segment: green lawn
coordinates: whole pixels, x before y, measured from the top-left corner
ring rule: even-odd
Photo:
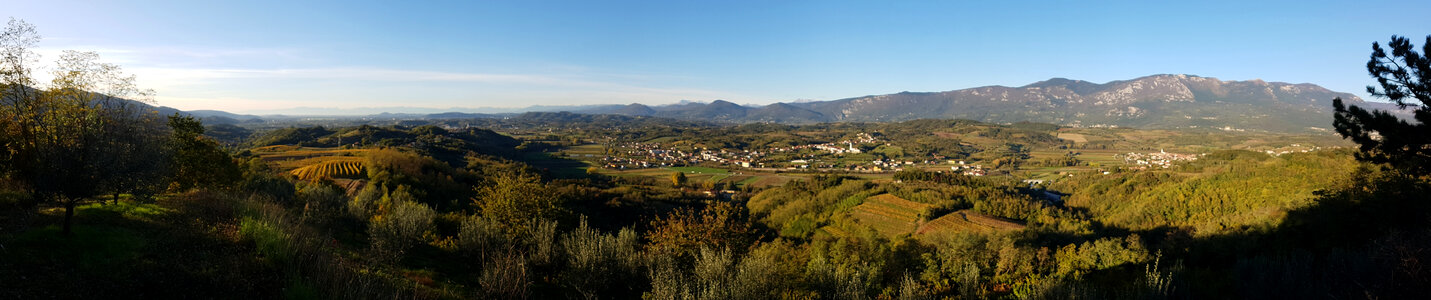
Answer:
[[[740,186],[746,186],[754,183],[762,179],[760,176],[750,176],[752,177],[745,178],[745,179],[738,182],[736,184]]]
[[[584,157],[588,154],[599,157],[600,156],[604,156],[603,149],[604,151],[603,145],[595,144],[590,144],[586,145],[582,145],[564,148],[562,151],[572,156],[577,157],[577,156]]]
[[[524,161],[536,168],[547,170],[553,175],[559,178],[579,178],[585,176],[586,168],[593,166],[590,162],[579,160],[553,156],[553,153],[537,152],[531,152],[524,155]]]

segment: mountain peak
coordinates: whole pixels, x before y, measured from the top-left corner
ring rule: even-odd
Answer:
[[[735,104],[735,103],[724,100],[719,100],[719,99],[711,102],[709,105],[714,106],[740,106],[739,104]]]
[[[1020,89],[1035,88],[1048,88],[1063,87],[1077,94],[1085,94],[1090,93],[1102,87],[1103,85],[1081,80],[1076,80],[1059,77],[1055,77],[1050,79],[1033,83],[1020,87]]]

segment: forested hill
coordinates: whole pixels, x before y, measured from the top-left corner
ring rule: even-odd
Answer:
[[[454,129],[450,130],[435,126],[402,127],[398,126],[381,127],[365,125],[353,127],[330,129],[321,126],[284,128],[268,131],[255,136],[248,144],[253,147],[284,145],[319,147],[329,147],[404,146],[416,149],[427,155],[448,162],[460,162],[469,152],[500,157],[512,157],[518,153],[513,149],[521,143],[515,139],[486,129],[474,128]]]
[[[207,125],[228,125],[263,122],[262,116],[238,114],[215,110],[196,110],[186,111],[167,106],[157,105],[151,101],[141,101],[123,97],[111,97],[96,93],[96,97],[114,100],[107,105],[129,106],[145,113],[153,113],[159,116],[168,116],[178,114],[182,116],[189,116],[200,120]],[[24,90],[33,93],[42,93],[42,90],[27,85],[23,85],[16,90]],[[0,105],[14,105],[9,101],[0,101]],[[91,104],[96,105],[100,104],[96,98]]]

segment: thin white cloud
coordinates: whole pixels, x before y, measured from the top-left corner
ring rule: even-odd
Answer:
[[[157,100],[162,104],[187,109],[233,109],[237,110],[276,109],[301,106],[351,105],[357,102],[364,106],[489,107],[521,107],[540,104],[545,105],[577,104],[668,103],[684,99],[750,99],[731,93],[697,88],[663,87],[658,84],[626,83],[627,79],[590,78],[575,74],[559,76],[547,75],[449,72],[358,67],[341,68],[275,69],[130,68],[130,72],[137,75],[142,85],[158,90]],[[300,88],[277,86],[285,84],[298,84],[306,87]]]
[[[141,87],[156,90],[158,104],[184,109],[218,109],[239,111],[287,108],[305,106],[346,106],[507,107],[523,107],[533,105],[652,103],[670,103],[685,99],[726,99],[755,100],[744,95],[697,88],[671,87],[694,81],[691,77],[648,74],[617,74],[575,65],[548,65],[536,67],[543,73],[524,74],[520,73],[458,72],[359,66],[294,68],[267,66],[308,65],[302,50],[273,48],[229,49],[166,46],[144,47],[107,47],[75,44],[58,47],[43,47],[34,49],[41,57],[36,79],[49,81],[48,69],[64,49],[78,49],[100,53],[102,61],[121,65],[127,73],[136,75]],[[246,66],[237,69],[223,66]]]
[[[286,60],[301,59],[300,53],[304,51],[298,49],[276,48],[243,48],[237,49],[227,48],[176,46],[116,47],[110,46],[79,44],[72,44],[60,46],[44,46],[31,49],[51,59],[63,50],[91,51],[99,53],[107,62],[127,64],[131,63],[149,65],[191,64],[213,63],[217,60],[237,60],[246,61],[254,59],[273,60]],[[52,40],[47,38],[47,42]]]
[[[284,79],[339,80],[374,82],[439,82],[530,85],[560,87],[613,88],[652,91],[672,91],[668,89],[639,87],[620,83],[563,76],[520,74],[450,72],[357,67],[335,68],[279,69],[184,68],[143,67],[125,69],[157,84],[171,85],[200,84],[210,83],[214,80],[239,79]]]

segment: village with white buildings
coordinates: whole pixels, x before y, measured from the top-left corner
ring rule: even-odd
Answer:
[[[1159,149],[1159,152],[1151,153],[1141,153],[1131,152],[1124,154],[1115,155],[1115,157],[1121,157],[1127,164],[1135,166],[1134,168],[1169,168],[1180,162],[1189,162],[1194,161],[1203,156],[1203,154],[1189,154],[1169,153]]]
[[[618,146],[624,150],[617,155],[607,155],[602,160],[603,167],[611,169],[636,169],[704,165],[718,165],[743,168],[761,168],[791,171],[839,170],[843,171],[873,173],[900,171],[906,168],[937,166],[943,164],[950,165],[951,171],[970,176],[986,176],[990,171],[983,166],[960,160],[928,160],[910,160],[878,159],[866,161],[849,161],[841,158],[846,155],[865,153],[859,146],[884,143],[868,133],[860,133],[853,139],[834,142],[755,150],[711,149],[685,150],[659,143],[630,143]],[[791,160],[771,161],[770,156],[776,154],[801,153]]]
[[[767,154],[760,151],[735,151],[723,149],[715,150],[704,149],[692,152],[664,147],[659,143],[632,143],[623,146],[628,150],[621,156],[609,156],[602,158],[606,168],[620,169],[659,168],[664,167],[693,165],[705,163],[727,164],[742,168],[763,167],[763,163],[755,162]]]
[[[1266,150],[1263,152],[1272,156],[1279,156],[1292,153],[1305,153],[1310,152],[1317,151],[1322,149],[1322,147],[1311,145],[1292,144],[1288,146]]]

